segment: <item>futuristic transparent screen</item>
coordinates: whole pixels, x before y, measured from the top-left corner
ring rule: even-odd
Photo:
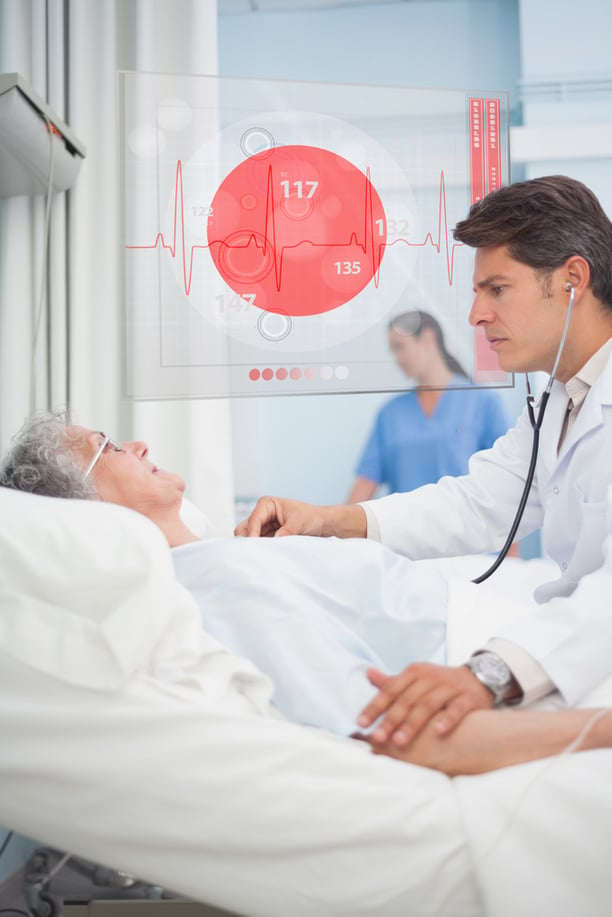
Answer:
[[[388,322],[404,311],[419,309],[432,313],[442,326],[447,348],[469,373],[468,386],[512,386],[512,377],[500,369],[483,336],[467,323],[472,299],[473,251],[453,241],[452,227],[466,216],[471,203],[508,180],[508,104],[505,94],[335,84],[286,82],[124,72],[120,74],[120,128],[125,372],[124,394],[132,399],[188,398],[406,390],[412,383],[396,366],[388,349]]]

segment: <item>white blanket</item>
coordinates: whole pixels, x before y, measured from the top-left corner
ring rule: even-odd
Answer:
[[[323,727],[339,735],[350,735],[358,731],[357,716],[376,692],[366,677],[366,669],[373,664],[384,671],[397,672],[415,660],[445,661],[447,606],[447,585],[443,576],[431,568],[424,568],[372,541],[288,537],[277,539],[228,538],[190,543],[172,551],[177,578],[198,601],[204,629],[233,651],[254,661],[274,681],[273,705],[294,723]]]

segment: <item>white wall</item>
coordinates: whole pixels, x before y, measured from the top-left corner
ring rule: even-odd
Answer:
[[[518,76],[519,61],[517,0],[413,0],[415,2],[286,12],[220,16],[218,31],[219,73],[223,75],[386,85],[482,88],[481,77],[487,78],[486,89],[511,88]]]
[[[524,127],[516,136],[520,155],[527,159],[527,177],[562,172],[583,181],[594,190],[608,213],[612,216],[612,66],[610,54],[610,38],[612,34],[612,5],[606,0],[582,0],[579,6],[569,0],[521,0],[520,16],[523,110]]]

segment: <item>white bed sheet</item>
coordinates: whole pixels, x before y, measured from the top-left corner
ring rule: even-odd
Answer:
[[[612,876],[604,863],[612,842],[612,751],[601,750],[509,767],[483,776],[454,778],[453,782],[472,855],[474,871],[486,917],[608,917],[612,912]],[[496,628],[523,614],[533,602],[532,591],[538,585],[558,575],[555,564],[545,558],[523,561],[509,557],[491,578],[478,586],[470,581],[487,567],[487,559],[470,557],[426,562],[450,576],[448,639],[449,663],[458,664],[496,632]],[[612,676],[583,698],[578,706],[587,708],[612,707]],[[552,710],[566,706],[559,695],[555,694],[531,705],[531,709]]]

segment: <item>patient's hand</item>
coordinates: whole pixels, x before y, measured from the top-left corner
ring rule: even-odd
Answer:
[[[401,748],[391,741],[372,748],[375,753],[389,756],[403,761],[440,770],[451,776],[485,773],[499,768],[560,754],[572,746],[580,734],[583,738],[575,751],[612,747],[612,712],[593,709],[569,709],[550,711],[530,711],[513,709],[481,710],[470,712],[450,734],[439,736],[430,721],[408,747]]]
[[[483,773],[522,760],[528,760],[528,755],[533,753],[533,744],[520,755],[515,745],[509,745],[505,727],[511,711],[474,711],[468,714],[450,734],[442,735],[436,734],[431,720],[407,747],[400,747],[392,741],[372,746],[374,754],[388,756],[405,762],[435,769],[452,776]]]
[[[368,669],[368,679],[380,691],[364,709],[358,719],[359,726],[366,729],[380,717],[385,715],[368,738],[374,746],[395,746],[399,749],[405,749],[429,723],[435,735],[444,736],[451,732],[470,711],[492,707],[493,695],[474,675],[466,666],[452,667],[423,663],[414,663],[396,676],[386,675],[375,668]]]

